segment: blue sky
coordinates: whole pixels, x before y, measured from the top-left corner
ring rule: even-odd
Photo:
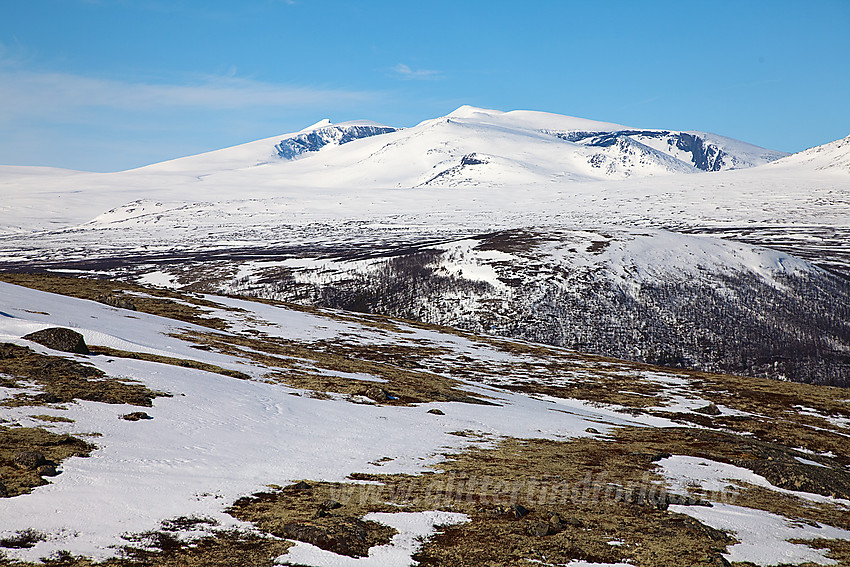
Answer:
[[[463,104],[505,110],[526,108],[644,127],[710,131],[783,151],[796,151],[850,135],[850,0],[669,2],[609,1],[555,1],[256,0],[226,1],[130,0],[0,0],[0,164],[45,165],[104,171],[124,169],[297,130],[326,117],[335,122],[363,118],[403,127],[444,114]]]

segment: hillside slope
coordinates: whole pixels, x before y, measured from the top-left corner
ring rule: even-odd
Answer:
[[[323,306],[391,315],[550,344],[647,363],[840,386],[850,386],[850,283],[787,254],[703,236],[688,236],[660,230],[628,230],[612,227],[597,230],[563,230],[539,228],[503,231],[373,253],[356,249],[336,250],[331,259],[322,253],[286,260],[268,258],[242,262],[237,274],[214,281],[200,263],[186,261],[180,270],[160,265],[159,274],[173,274],[173,283]]]
[[[665,565],[749,563],[758,565],[850,562],[850,480],[848,436],[850,409],[843,390],[650,367],[393,319],[222,297],[185,295],[98,280],[29,276],[6,277],[29,288],[0,282],[0,372],[4,380],[0,392],[0,549],[8,562],[48,559],[62,565],[90,565],[88,557],[108,565],[206,565],[339,564],[360,556],[362,564],[524,565],[528,562]],[[82,333],[92,354],[65,354],[21,337],[59,324]]]

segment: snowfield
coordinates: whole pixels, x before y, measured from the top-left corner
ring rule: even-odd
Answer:
[[[732,237],[756,244],[765,243],[831,265],[846,255],[833,239],[850,229],[850,177],[846,139],[789,157],[712,134],[646,130],[538,112],[506,112],[464,107],[452,113],[403,130],[364,121],[334,125],[325,120],[299,132],[117,173],[85,173],[46,168],[0,167],[0,219],[0,261],[11,263],[166,253],[190,249],[252,247],[267,249],[285,244],[310,246],[320,241],[411,241],[523,227],[597,228],[601,226],[654,227]],[[282,144],[298,152],[289,158],[281,156]],[[708,160],[714,169],[705,172],[696,166]]]

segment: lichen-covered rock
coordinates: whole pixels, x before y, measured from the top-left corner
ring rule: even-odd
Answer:
[[[322,525],[309,523],[289,523],[283,526],[282,533],[283,537],[308,543],[325,550],[341,555],[346,555],[350,557],[362,557],[367,556],[371,546],[380,542],[387,528],[374,523],[351,517],[334,517],[332,523],[327,523]]]
[[[135,311],[138,309],[135,304],[129,300],[118,295],[100,295],[95,298],[96,301],[113,307]]]
[[[367,389],[364,395],[369,398],[377,402],[384,402],[391,401],[399,399],[389,392],[381,388],[377,387],[372,387]]]
[[[24,336],[23,339],[29,340],[55,350],[66,352],[82,354],[89,354],[89,350],[82,335],[71,329],[56,327],[41,330]]]
[[[56,476],[59,474],[55,466],[51,464],[42,464],[35,470],[39,476],[47,476],[49,477]]]
[[[707,415],[714,416],[720,415],[721,413],[720,409],[713,403],[709,403],[708,405],[693,410],[693,411]]]
[[[140,412],[134,412],[122,415],[121,418],[128,421],[150,420],[154,418],[145,412],[138,411]]]

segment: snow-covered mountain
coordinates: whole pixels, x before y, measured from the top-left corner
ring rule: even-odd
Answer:
[[[734,140],[700,132],[677,132],[650,130],[621,130],[608,132],[556,132],[557,137],[592,147],[605,148],[616,146],[624,153],[630,149],[643,152],[644,155],[651,155],[651,150],[655,150],[703,171],[717,171],[750,167],[765,164],[787,155],[780,152],[766,150]]]
[[[303,130],[195,156],[185,157],[124,172],[100,174],[32,168],[0,168],[0,189],[3,193],[1,233],[75,226],[108,211],[141,200],[159,204],[160,213],[175,204],[270,199],[271,210],[285,200],[296,205],[288,210],[313,211],[327,217],[329,201],[335,200],[354,218],[421,212],[430,208],[483,211],[492,203],[491,218],[504,217],[504,210],[540,215],[543,201],[561,215],[577,212],[588,218],[635,220],[720,221],[788,222],[784,216],[758,210],[774,207],[769,196],[787,194],[796,201],[830,189],[819,179],[811,180],[811,168],[804,163],[743,175],[752,171],[731,168],[762,164],[784,155],[710,134],[641,129],[545,113],[525,111],[502,112],[463,107],[450,114],[403,130],[364,121],[330,125],[326,120]],[[462,186],[465,191],[398,193],[394,189],[451,189]],[[803,219],[814,225],[823,211],[811,210]],[[712,170],[712,177],[679,173],[702,173],[702,169]],[[626,178],[630,183],[611,183]]]
[[[812,170],[824,170],[845,173],[850,172],[850,136],[842,139],[806,150],[783,158],[775,162],[775,167],[802,167]]]
[[[402,130],[365,121],[333,125],[325,120],[302,131],[124,172],[102,174],[21,168],[0,169],[5,236],[0,239],[0,268],[74,269],[170,283],[211,291],[246,291],[275,294],[275,275],[253,273],[245,262],[272,260],[308,263],[332,257],[346,266],[317,283],[313,275],[282,272],[280,278],[307,277],[314,285],[286,298],[323,303],[331,287],[343,287],[346,279],[363,277],[354,261],[383,256],[402,262],[420,248],[525,231],[559,243],[563,252],[548,259],[556,273],[586,274],[586,278],[540,278],[539,264],[517,256],[485,268],[518,283],[508,292],[467,298],[466,307],[428,314],[428,320],[584,348],[650,362],[668,361],[704,368],[824,381],[844,372],[845,329],[817,316],[817,308],[788,324],[810,296],[845,305],[847,293],[835,276],[805,263],[805,269],[786,270],[800,257],[832,272],[850,273],[850,174],[844,166],[848,147],[844,140],[777,160],[780,154],[710,134],[643,129],[531,111],[500,112],[464,106],[450,114]],[[785,347],[753,359],[757,336],[772,343],[789,334],[838,337],[822,343],[807,360],[832,360],[828,371],[785,371]],[[681,306],[701,304],[704,289],[718,290],[718,297],[733,298],[711,321],[658,303],[677,288]],[[625,250],[654,249],[653,255],[623,256],[603,266],[594,250],[574,243],[575,233],[596,241],[630,243]],[[744,316],[742,298],[755,294],[751,319],[761,326],[730,354],[731,331],[713,334],[711,325],[729,330]],[[624,317],[637,318],[648,331],[631,333],[631,339],[608,340],[602,319],[627,328]],[[728,240],[780,250],[786,259],[767,271],[731,259],[768,257],[772,253]],[[553,297],[558,299],[548,315],[562,321],[543,323],[532,314]],[[511,312],[529,314],[514,325],[486,323],[494,316],[511,322]],[[424,271],[442,269],[446,254],[424,265]],[[476,318],[463,309],[489,304]],[[637,294],[639,274],[652,274],[639,283],[652,293]],[[441,303],[435,295],[423,292],[420,300]],[[586,313],[586,319],[564,319],[567,313]],[[590,307],[594,286],[604,292]],[[537,243],[523,253],[544,254]]]
[[[464,106],[444,117],[425,121],[411,128],[401,129],[364,121],[333,125],[327,119],[298,132],[203,155],[213,159],[211,171],[274,164],[273,155],[284,161],[298,158],[306,161],[277,169],[277,173],[288,177],[314,175],[317,169],[333,168],[333,175],[325,173],[317,184],[339,186],[343,180],[356,180],[369,186],[395,187],[480,185],[493,186],[567,179],[576,180],[616,179],[701,171],[717,171],[761,165],[787,155],[707,133],[638,129],[540,112],[521,111],[503,112]],[[199,157],[186,158],[148,167],[142,170],[192,171],[199,166]],[[361,142],[343,152],[326,151],[354,141]]]

